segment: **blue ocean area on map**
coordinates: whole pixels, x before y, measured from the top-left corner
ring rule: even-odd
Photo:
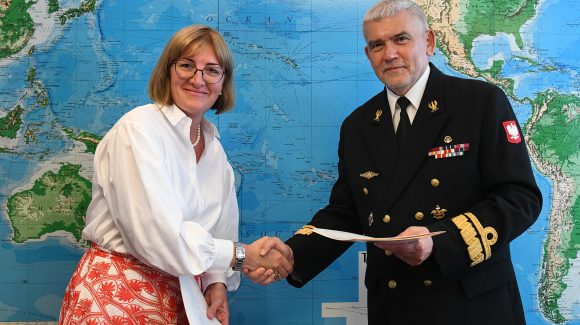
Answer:
[[[45,162],[63,155],[74,143],[62,130],[66,128],[102,136],[129,109],[148,102],[147,87],[150,72],[171,34],[182,27],[194,23],[207,24],[220,30],[234,51],[237,103],[234,111],[218,116],[210,113],[206,116],[218,126],[222,142],[236,172],[240,210],[240,239],[247,243],[265,235],[286,238],[308,221],[314,213],[325,205],[336,176],[339,125],[349,113],[382,89],[365,57],[360,22],[363,14],[374,1],[265,1],[165,1],[144,2],[138,1],[97,1],[97,11],[71,20],[53,32],[61,34],[50,42],[38,45],[32,56],[22,56],[0,66],[0,76],[21,76],[0,79],[1,110],[17,105],[34,106],[34,96],[23,96],[30,89],[26,77],[34,65],[36,75],[48,92],[49,107],[26,112],[23,125],[39,137],[30,145],[19,144],[9,152],[0,152],[0,200],[3,205],[0,216],[0,321],[53,321],[57,319],[64,289],[83,251],[69,234],[58,233],[16,244],[5,206],[9,196],[32,186]],[[578,10],[569,10],[575,0],[547,0],[540,3],[537,15],[521,29],[525,47],[519,50],[512,35],[485,36],[475,40],[472,54],[475,65],[481,69],[488,69],[494,60],[506,60],[499,77],[515,79],[514,96],[519,100],[532,99],[540,92],[551,88],[563,94],[578,94],[580,62],[577,50],[580,46]],[[357,243],[305,288],[296,289],[283,282],[265,288],[244,280],[240,289],[230,296],[231,324],[346,324],[345,318],[322,318],[321,304],[336,302],[357,302],[359,282],[358,253],[366,250],[365,245]],[[511,248],[528,325],[552,324],[541,312],[538,299],[538,286],[545,242],[549,230],[553,185],[549,179],[535,170],[536,178],[544,196],[544,206],[538,221],[512,244]],[[522,126],[532,115],[530,102],[511,100],[517,116]],[[438,51],[432,61],[445,72],[455,76],[466,77],[449,67],[445,54]],[[571,320],[565,324],[580,324],[580,308],[576,302],[567,314]],[[67,1],[72,7],[78,1]]]

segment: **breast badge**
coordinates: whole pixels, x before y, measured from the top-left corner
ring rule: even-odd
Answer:
[[[361,172],[360,177],[366,178],[365,179],[369,180],[379,175],[379,173],[378,172],[368,171],[363,173],[362,174]]]
[[[431,213],[433,216],[433,218],[438,220],[444,218],[447,211],[446,209],[440,208],[440,206],[438,205],[436,205],[435,209],[432,210]]]

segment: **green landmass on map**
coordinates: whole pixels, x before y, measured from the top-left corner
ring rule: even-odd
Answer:
[[[81,241],[81,233],[84,226],[84,216],[91,198],[91,185],[90,181],[80,176],[81,165],[65,164],[55,173],[49,170],[36,180],[31,188],[11,195],[8,199],[8,216],[14,232],[13,242],[22,243],[28,240],[37,239],[44,235],[59,231],[64,231],[73,235],[77,241]]]
[[[81,133],[76,134],[74,130],[70,128],[63,128],[63,130],[70,139],[81,142],[87,147],[86,152],[94,154],[97,146],[103,137],[84,131],[79,132]]]
[[[60,21],[60,22],[63,26],[65,24],[67,20],[78,17],[85,13],[92,12],[96,9],[95,8],[96,0],[89,0],[80,4],[79,8],[75,8],[66,10],[63,14],[63,15],[59,17]]]
[[[44,108],[48,107],[49,103],[49,98],[48,91],[40,80],[36,79],[36,68],[33,66],[29,68],[27,76],[27,82],[29,86],[32,90],[34,94],[36,104],[41,107]]]
[[[536,15],[536,7],[539,0],[469,0],[467,3],[467,11],[463,17],[465,30],[460,32],[460,37],[465,47],[465,51],[470,61],[472,61],[471,54],[474,39],[481,35],[495,35],[498,33],[505,33],[513,35],[519,48],[523,48],[523,40],[519,31],[524,23]]]
[[[28,11],[37,1],[28,0],[11,0],[7,1],[0,1],[0,59],[5,58],[18,53],[28,44],[35,31],[35,25],[33,20]],[[96,0],[89,0],[80,4],[79,8],[74,8],[66,10],[59,18],[60,23],[63,25],[69,20],[95,10]],[[48,14],[56,13],[60,8],[58,0],[48,0]]]
[[[12,0],[8,2],[8,6],[0,5],[0,58],[4,58],[17,53],[24,48],[34,33],[34,23],[31,16],[27,11],[35,2],[34,1],[18,0]]]
[[[49,0],[48,2],[49,8],[48,12],[51,13],[53,13],[59,10],[60,6],[59,5],[58,0]]]
[[[565,317],[561,314],[558,302],[567,286],[566,279],[569,275],[572,260],[576,259],[580,245],[580,200],[577,200],[580,190],[580,158],[578,154],[580,147],[580,119],[577,113],[580,108],[580,98],[572,95],[562,95],[550,90],[537,96],[532,103],[534,114],[541,114],[540,118],[535,121],[529,135],[542,162],[551,165],[556,172],[561,173],[572,180],[570,198],[558,198],[562,200],[573,200],[568,215],[561,216],[562,219],[571,218],[570,229],[566,229],[564,233],[557,232],[560,238],[555,238],[555,241],[561,243],[556,247],[552,247],[548,244],[554,240],[546,240],[542,263],[546,271],[542,273],[539,284],[539,292],[540,307],[545,316],[554,323],[560,324],[566,321]],[[559,220],[563,229],[565,220]],[[554,236],[552,230],[548,236]]]
[[[0,118],[0,137],[9,138],[14,139],[18,131],[22,125],[22,115],[25,109],[21,105],[17,105],[15,108],[8,112],[6,116]]]

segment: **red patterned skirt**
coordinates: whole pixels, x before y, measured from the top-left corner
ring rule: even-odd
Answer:
[[[64,295],[63,304],[61,308],[59,324],[188,324],[187,318],[184,308],[178,278],[143,263],[134,257],[105,251],[95,244],[92,244],[80,261],[69,283]]]

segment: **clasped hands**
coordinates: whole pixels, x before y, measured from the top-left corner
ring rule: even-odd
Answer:
[[[273,283],[271,282],[279,281],[287,277],[293,271],[294,261],[292,249],[278,238],[265,236],[248,245],[245,246],[246,256],[242,269],[244,274],[255,283],[266,285]]]

